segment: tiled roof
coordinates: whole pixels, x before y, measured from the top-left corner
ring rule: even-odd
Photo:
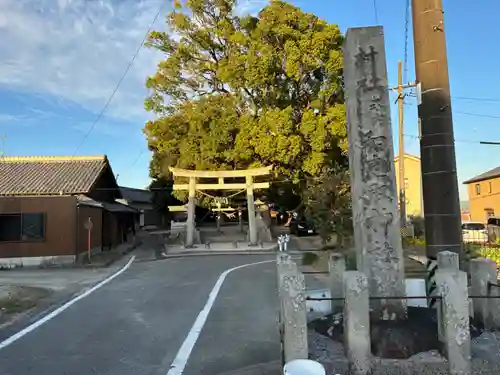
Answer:
[[[468,184],[481,181],[490,179],[498,177],[500,177],[500,166],[495,168],[488,171],[463,182],[463,184]]]
[[[106,156],[79,156],[77,157],[0,157],[0,195],[53,195],[58,194],[67,195],[88,193],[94,184],[108,164],[108,160]]]
[[[120,186],[119,188],[122,196],[123,198],[124,199],[130,203],[132,202],[141,203],[139,202],[146,203],[150,203],[151,201],[152,195],[151,191],[147,190],[140,189]]]
[[[108,211],[113,212],[121,212],[138,213],[139,210],[117,202],[113,203],[107,202],[100,202],[88,197],[84,195],[77,195],[77,200],[79,205],[94,207],[102,208]]]

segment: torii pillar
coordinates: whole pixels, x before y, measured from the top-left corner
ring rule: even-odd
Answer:
[[[257,237],[256,219],[255,212],[255,208],[253,190],[253,176],[246,176],[246,181],[247,203],[248,212],[249,232],[249,238],[250,246],[253,246],[257,245],[258,238]]]

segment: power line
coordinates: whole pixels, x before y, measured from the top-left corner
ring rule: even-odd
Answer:
[[[485,144],[485,141],[466,140],[456,139],[454,139],[454,142],[461,143],[474,144],[478,145],[479,144]],[[420,137],[416,135],[410,134],[404,134],[404,136],[413,139],[419,139]]]
[[[500,99],[496,98],[484,98],[470,97],[456,96],[452,96],[453,99],[466,100],[474,101],[491,102],[495,102],[500,103]]]
[[[453,113],[461,114],[471,116],[486,118],[499,119],[500,119],[500,115],[492,115],[475,113],[471,112],[459,111],[453,109]],[[410,103],[406,103],[407,105],[414,106],[414,104]],[[407,96],[416,98],[416,96],[408,94],[410,95]]]
[[[373,0],[374,13],[375,19],[375,23],[377,26],[379,22],[378,19],[378,13],[377,4],[377,0]]]
[[[80,148],[85,142],[97,124],[101,119],[105,112],[121,85],[124,79],[128,73],[138,55],[144,44],[153,26],[161,13],[164,6],[166,2],[162,2],[153,20],[147,30],[132,58],[126,68],[124,72],[120,78],[112,93],[109,97],[104,106],[95,120],[92,125],[86,133],[78,146],[74,151],[73,155],[74,157]]]

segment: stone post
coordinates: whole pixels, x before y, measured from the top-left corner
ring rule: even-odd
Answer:
[[[344,333],[345,349],[349,367],[349,374],[356,375],[368,375],[371,370],[371,349],[370,330],[368,282],[366,277],[363,273],[356,271],[345,271],[343,279],[345,300],[344,309]]]
[[[257,234],[256,220],[255,211],[254,197],[253,192],[253,176],[246,176],[247,197],[247,201],[249,232],[249,241],[251,246],[256,246],[258,241]]]
[[[448,251],[442,251],[437,254],[438,269],[449,269],[458,270],[459,268],[459,254],[454,252]]]
[[[343,279],[346,268],[345,259],[343,255],[338,253],[334,253],[330,255],[328,263],[329,275],[329,286],[332,299],[333,298],[340,298],[344,297],[344,290]],[[334,312],[343,306],[343,300],[337,301],[331,301],[332,312]]]
[[[438,269],[459,270],[459,254],[454,252],[446,251],[442,251],[437,254]],[[443,333],[442,318],[441,305],[439,302],[437,305],[437,320],[438,338],[440,342],[444,344],[444,337]]]
[[[475,296],[488,296],[490,291],[487,283],[497,283],[497,276],[496,263],[491,260],[483,258],[479,258],[470,260],[471,286],[471,294]],[[494,325],[495,315],[499,314],[495,310],[496,304],[494,299],[481,299],[477,298],[472,300],[474,315],[474,319],[486,328],[490,328]]]
[[[195,214],[196,200],[195,196],[196,192],[196,177],[189,177],[188,198],[188,212],[186,232],[186,238],[185,247],[189,248],[194,245],[195,235]]]
[[[405,296],[404,267],[395,173],[386,62],[383,31],[382,27],[351,28],[347,32],[344,49],[344,70],[348,128],[349,155],[355,247],[357,252],[357,266],[368,278],[370,296]],[[390,319],[406,317],[406,300],[401,299],[371,301],[377,317],[382,319],[386,316]]]
[[[282,314],[283,330],[284,351],[285,363],[297,359],[308,359],[307,324],[307,314],[305,294],[305,281],[304,276],[297,267],[283,267],[281,271],[280,282]]]
[[[467,274],[461,271],[449,269],[439,269],[436,273],[436,283],[438,292],[441,297],[442,311],[442,322],[445,350],[447,354],[450,375],[467,375],[471,373],[471,343],[469,321],[469,302],[468,297]]]
[[[291,256],[285,253],[278,253],[276,262],[277,266],[277,285],[279,301],[279,318],[280,330],[282,330],[283,320],[283,307],[282,303],[283,297],[283,283],[282,278],[287,274],[292,273],[298,269],[296,263],[292,261]]]

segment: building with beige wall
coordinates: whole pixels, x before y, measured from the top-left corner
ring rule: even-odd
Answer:
[[[405,153],[404,160],[405,192],[406,202],[406,212],[407,216],[423,216],[422,182],[421,173],[421,162],[419,157]],[[395,171],[398,194],[400,189],[399,184],[399,156],[396,156],[394,160],[395,164]]]
[[[470,220],[475,221],[483,222],[485,223],[490,216],[500,216],[500,166],[491,170],[481,174],[464,182],[468,189],[469,204]]]

